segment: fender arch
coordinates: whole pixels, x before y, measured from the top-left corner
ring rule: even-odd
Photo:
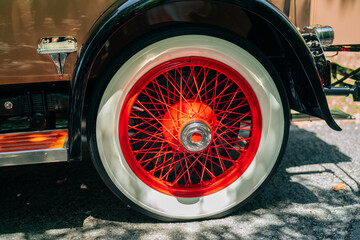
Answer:
[[[70,101],[69,134],[69,157],[70,161],[81,159],[81,145],[82,121],[87,100],[100,77],[102,72],[111,61],[115,57],[129,44],[145,35],[168,27],[181,26],[194,26],[199,25],[219,28],[233,33],[248,40],[262,51],[271,59],[283,80],[286,87],[289,100],[292,108],[324,119],[330,127],[336,130],[341,130],[331,116],[322,87],[321,80],[319,76],[312,56],[302,37],[294,26],[283,13],[271,4],[264,0],[146,0],[116,1],[98,20],[90,31],[88,38],[81,48],[74,69]],[[289,66],[285,69],[291,69],[292,74],[283,70],[282,65],[287,62]],[[282,58],[288,61],[278,60]]]

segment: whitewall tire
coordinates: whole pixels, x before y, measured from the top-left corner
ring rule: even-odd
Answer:
[[[93,131],[94,135],[93,158],[102,177],[115,194],[150,216],[165,220],[185,220],[217,217],[226,214],[244,202],[257,191],[269,177],[277,164],[286,142],[288,127],[288,106],[282,89],[262,63],[245,49],[229,41],[213,36],[189,34],[169,37],[150,44],[123,61],[110,79],[105,89],[100,95]]]

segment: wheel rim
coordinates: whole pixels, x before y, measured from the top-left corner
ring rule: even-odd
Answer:
[[[138,80],[126,97],[120,116],[119,127],[119,139],[123,154],[132,171],[147,185],[165,194],[177,197],[196,197],[205,196],[224,189],[241,176],[251,163],[257,151],[261,136],[262,120],[260,108],[255,94],[247,82],[240,74],[230,67],[220,62],[202,57],[187,57],[168,61],[161,64],[151,70]]]

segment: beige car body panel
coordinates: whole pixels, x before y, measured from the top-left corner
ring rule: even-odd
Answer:
[[[50,36],[72,36],[77,39],[79,48],[85,40],[87,34],[97,19],[115,0],[33,0],[0,0],[0,85],[71,80],[71,76],[76,58],[76,53],[70,54],[67,59],[64,69],[64,76],[59,78],[50,56],[37,54],[37,45],[40,38]],[[360,31],[351,30],[354,24],[360,22],[360,1],[302,0],[290,0],[290,18],[298,27],[317,24],[330,25],[335,29],[336,37],[335,43],[349,44],[360,43]],[[273,0],[272,3],[283,10],[285,0]]]

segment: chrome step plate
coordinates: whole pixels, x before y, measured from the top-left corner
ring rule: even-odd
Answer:
[[[30,164],[54,162],[60,162],[67,161],[68,157],[66,144],[67,140],[67,130],[56,130],[52,131],[46,131],[30,132],[18,133],[4,134],[0,135],[0,166],[9,166]]]
[[[332,115],[335,120],[355,120],[356,118],[354,116],[337,109],[331,109],[330,111]],[[311,121],[313,121],[322,120],[322,119],[305,114],[301,113],[293,113],[292,116],[292,122]]]

